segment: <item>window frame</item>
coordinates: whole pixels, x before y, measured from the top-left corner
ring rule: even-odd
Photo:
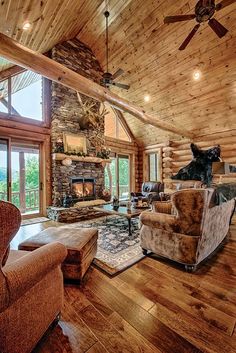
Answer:
[[[158,155],[158,159],[156,156],[156,176],[159,177],[157,181],[163,181],[163,177],[162,160],[162,148],[152,148],[154,149],[147,150],[143,152],[143,181],[156,181],[154,180],[150,180],[150,155],[154,154]],[[159,169],[159,174],[158,172]]]
[[[116,109],[111,106],[110,107],[110,108],[114,115],[115,119],[115,137],[109,136],[105,134],[105,126],[104,129],[104,133],[105,137],[113,139],[120,141],[123,141],[131,143],[134,141],[133,136],[124,118],[122,113]],[[128,140],[124,140],[119,138],[119,132],[120,128],[119,127],[119,123],[124,130],[128,138]],[[105,120],[104,123],[105,125]],[[106,120],[106,117],[105,118]]]
[[[50,125],[50,113],[51,93],[50,95],[51,89],[51,81],[41,76],[42,78],[42,120],[37,120],[28,117],[15,115],[11,113],[11,108],[12,94],[11,90],[12,78],[26,71],[30,71],[30,70],[19,68],[18,72],[14,73],[14,74],[7,77],[0,79],[0,83],[7,80],[8,82],[8,113],[0,112],[0,123],[2,118],[2,120],[8,120],[26,124],[39,126],[44,127],[49,127]]]

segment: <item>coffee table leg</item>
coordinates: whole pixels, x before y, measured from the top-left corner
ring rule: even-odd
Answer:
[[[129,236],[132,236],[131,223],[131,218],[128,218],[128,226],[129,232]]]

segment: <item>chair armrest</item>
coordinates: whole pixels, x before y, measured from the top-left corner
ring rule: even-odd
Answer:
[[[131,196],[136,197],[143,196],[142,192],[131,192]]]
[[[31,288],[39,282],[50,272],[61,264],[65,258],[67,254],[67,250],[65,246],[58,242],[55,242],[41,247],[29,253],[17,260],[4,267],[4,273],[6,278],[9,294],[9,301],[8,306],[15,301],[25,293]]]
[[[156,228],[160,228],[167,231],[171,231],[176,232],[176,226],[177,228],[179,223],[175,215],[166,214],[153,212],[142,212],[140,216],[140,220],[141,224],[151,227]]]

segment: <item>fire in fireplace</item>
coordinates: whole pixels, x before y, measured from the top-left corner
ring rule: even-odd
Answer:
[[[95,179],[93,178],[82,178],[74,177],[72,178],[71,179],[71,193],[73,197],[74,198],[78,200],[88,200],[95,199]]]

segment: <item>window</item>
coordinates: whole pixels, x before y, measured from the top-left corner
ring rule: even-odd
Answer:
[[[27,70],[8,78],[7,80],[0,82],[0,112],[5,113],[11,116],[28,118],[39,121],[43,121],[43,80],[42,76]]]
[[[148,153],[148,157],[149,173],[149,180],[152,181],[159,181],[160,179],[159,162],[159,154],[157,153],[150,153],[149,155]]]
[[[114,138],[125,141],[131,141],[131,139],[128,133],[117,115],[116,111],[109,105],[105,104],[106,111],[108,112],[105,116],[105,136]]]
[[[20,140],[10,139],[0,139],[0,200],[8,200],[17,206],[23,215],[28,214],[39,214],[41,209],[40,178],[40,144],[37,142],[27,142]]]
[[[120,200],[124,200],[129,198],[130,190],[130,159],[129,155],[124,155],[114,154],[111,158],[111,163],[106,166],[105,171],[105,188],[110,190],[112,196],[118,196]]]

